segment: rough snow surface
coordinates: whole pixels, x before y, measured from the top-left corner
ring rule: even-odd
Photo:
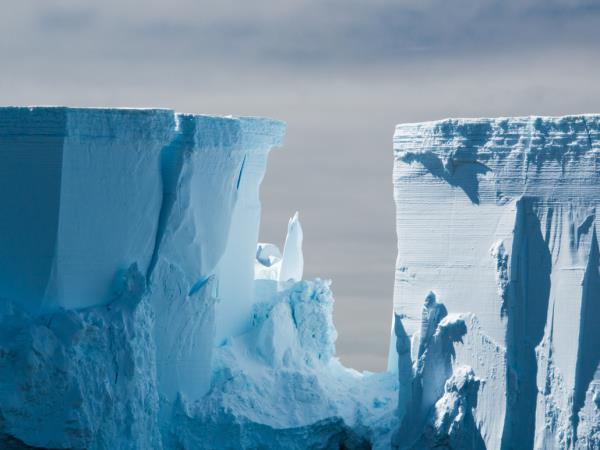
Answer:
[[[263,281],[272,284],[272,296],[255,305],[252,326],[247,332],[234,338],[215,350],[214,375],[211,389],[201,402],[182,406],[180,413],[196,425],[182,433],[177,433],[177,443],[187,448],[243,448],[294,449],[317,448],[337,449],[344,445],[348,448],[387,448],[396,405],[395,386],[397,381],[391,373],[365,374],[343,367],[334,355],[336,334],[332,321],[333,299],[328,282],[317,279],[289,284],[285,289],[277,292],[277,281]]]

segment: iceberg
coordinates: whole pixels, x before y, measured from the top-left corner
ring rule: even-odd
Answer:
[[[0,370],[0,448],[173,449],[548,449],[591,449],[600,447],[600,335],[595,321],[600,315],[600,265],[595,210],[600,193],[600,117],[594,116],[458,119],[397,126],[394,141],[394,191],[397,209],[398,252],[389,369],[377,374],[344,367],[336,356],[332,281],[304,279],[303,232],[297,212],[291,217],[283,246],[258,241],[261,208],[258,194],[271,149],[282,145],[286,124],[267,118],[181,114],[167,109],[88,109],[57,107],[0,107]]]
[[[0,448],[172,449],[179,448],[370,448],[373,434],[387,436],[397,403],[394,374],[365,374],[343,367],[335,356],[336,333],[332,320],[333,297],[328,280],[303,281],[302,229],[296,213],[290,221],[282,254],[274,244],[257,244],[260,215],[259,189],[270,149],[281,145],[286,124],[266,118],[202,116],[176,113],[170,110],[84,109],[57,107],[0,107],[0,155],[2,171],[0,259],[3,269],[0,279]]]
[[[126,269],[131,262],[137,262],[141,271],[146,270],[152,256],[152,241],[156,233],[156,219],[161,203],[161,180],[157,175],[161,150],[175,137],[175,115],[163,110],[131,111],[52,108],[1,108],[0,113],[0,146],[2,153],[0,188],[2,199],[0,203],[0,267],[0,296],[17,303],[33,316],[62,308],[68,309],[81,308],[105,304],[112,298],[111,283],[116,269]]]
[[[81,109],[58,107],[0,108],[0,138],[2,177],[0,259],[3,268],[0,280],[2,334],[0,340],[0,431],[31,446],[59,448],[161,448],[167,419],[177,398],[198,399],[209,389],[212,353],[218,339],[252,323],[254,260],[260,211],[258,188],[265,169],[268,151],[281,143],[286,125],[269,119],[182,115],[169,110]],[[228,309],[221,311],[218,301],[228,303]]]
[[[480,119],[451,119],[434,122],[397,125],[394,137],[394,190],[397,212],[398,254],[394,296],[395,328],[396,347],[406,348],[412,340],[412,359],[405,353],[390,351],[390,369],[399,370],[400,384],[419,383],[419,369],[411,373],[405,367],[413,361],[418,365],[434,363],[430,306],[422,306],[427,293],[434,290],[449,313],[462,314],[466,328],[463,340],[448,347],[455,368],[468,366],[480,381],[473,417],[486,448],[586,449],[600,447],[599,411],[594,401],[599,391],[600,335],[597,321],[600,316],[600,292],[596,210],[600,196],[600,117],[592,115],[581,116]],[[432,398],[420,405],[439,411],[438,403],[448,404],[442,385],[422,382],[424,393],[433,392]],[[400,395],[400,410],[404,413],[418,407],[414,395]],[[417,435],[408,443],[400,430],[396,436],[399,447],[408,448],[424,436]],[[408,418],[410,424],[428,420],[425,414]],[[448,425],[444,424],[429,434],[430,441]]]

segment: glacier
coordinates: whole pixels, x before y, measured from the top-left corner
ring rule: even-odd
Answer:
[[[304,280],[303,233],[298,212],[291,217],[283,247],[258,241],[261,209],[259,191],[271,149],[282,146],[286,124],[267,118],[181,114],[171,110],[49,107],[0,107],[0,407],[0,448],[149,449],[596,449],[600,447],[600,279],[595,207],[600,193],[600,115],[453,120],[398,125],[395,130],[393,183],[397,212],[398,252],[388,370],[378,374],[344,367],[336,356],[331,280]]]

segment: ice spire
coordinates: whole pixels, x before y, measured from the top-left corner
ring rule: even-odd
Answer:
[[[303,234],[297,211],[288,223],[288,230],[285,242],[279,277],[279,282],[282,283],[291,279],[295,281],[301,281],[303,274],[303,267],[304,263],[303,259],[302,246]]]

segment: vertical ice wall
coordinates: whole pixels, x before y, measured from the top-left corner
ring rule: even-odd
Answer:
[[[596,210],[600,200],[600,118],[596,116],[573,116],[556,118],[538,117],[450,120],[397,126],[394,138],[394,184],[397,213],[398,252],[394,300],[395,314],[412,343],[414,362],[417,358],[422,305],[430,289],[450,313],[470,313],[464,344],[455,346],[456,364],[468,364],[483,381],[479,388],[476,418],[487,448],[589,448],[582,443],[600,439],[590,422],[593,398],[597,398],[600,337],[596,324],[600,311],[600,283],[597,233],[599,221]],[[400,364],[393,354],[391,366]]]
[[[161,392],[165,399],[173,400],[178,392],[191,399],[198,399],[209,387],[211,371],[210,364],[216,330],[220,330],[220,337],[225,338],[238,331],[250,312],[253,300],[253,280],[255,248],[257,244],[260,209],[258,190],[265,169],[268,152],[272,147],[281,143],[285,127],[283,123],[261,118],[236,118],[178,115],[178,135],[162,153],[163,201],[158,228],[155,253],[149,274],[152,304],[159,318],[156,325],[157,370]]]
[[[268,151],[282,140],[286,125],[269,119],[185,115],[166,110],[35,108],[0,108],[0,306],[0,446],[6,433],[30,445],[61,448],[168,448],[173,402],[178,398],[195,401],[209,389],[217,316],[225,338],[239,330],[254,302],[252,281],[260,211],[258,188],[264,172]]]
[[[31,314],[63,307],[78,308],[106,303],[111,297],[111,284],[117,270],[126,269],[133,260],[142,268],[146,268],[152,255],[153,243],[161,201],[161,181],[158,175],[160,150],[174,137],[174,116],[170,110],[106,110],[55,108],[0,108],[0,262],[0,296],[18,302]]]
[[[245,153],[241,144],[241,129],[239,119],[203,116],[177,115],[177,136],[163,151],[161,156],[163,188],[163,201],[159,217],[154,254],[148,274],[150,285],[150,300],[158,319],[155,325],[156,361],[159,390],[162,398],[171,402],[179,392],[187,398],[198,398],[208,389],[211,373],[210,365],[215,331],[215,309],[214,279],[218,264],[226,248],[232,215],[237,199],[237,186]]]
[[[220,301],[217,306],[217,343],[244,330],[249,324],[254,297],[254,264],[259,231],[260,211],[259,187],[265,173],[269,149],[280,144],[285,130],[285,125],[281,122],[258,118],[247,117],[240,120],[241,132],[241,144],[246,151],[237,183],[237,192],[238,200],[233,211],[230,234],[219,271],[218,294]]]

